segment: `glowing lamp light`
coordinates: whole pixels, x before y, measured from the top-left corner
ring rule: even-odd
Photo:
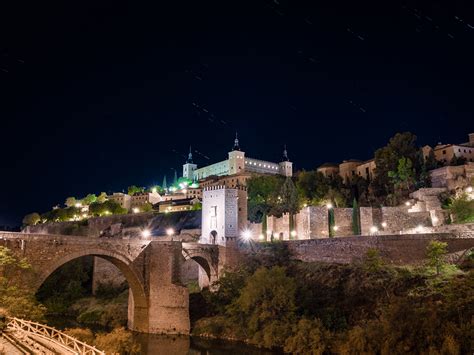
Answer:
[[[432,221],[433,223],[437,223],[439,221],[438,217],[434,216],[432,219]]]
[[[133,213],[139,213],[140,212],[139,208],[136,207],[132,209]]]
[[[297,236],[297,232],[294,230],[292,230],[290,234],[291,234],[292,237],[296,237]]]
[[[173,228],[169,228],[166,230],[166,234],[169,236],[175,235],[174,234],[175,232]]]
[[[262,234],[259,235],[259,240],[264,240],[264,235]]]
[[[143,237],[147,238],[151,236],[151,234],[150,230],[146,229],[144,230],[143,230],[141,234],[142,234]]]
[[[376,226],[372,226],[370,229],[370,232],[373,234],[378,232],[378,228]]]
[[[157,193],[157,188],[155,187],[153,188],[151,189],[153,190],[151,190],[153,194]]]
[[[76,203],[75,206],[77,208],[81,208],[82,206],[82,204],[80,203]]]
[[[306,202],[303,206],[305,209],[307,206]]]
[[[387,227],[387,223],[386,222],[382,222],[381,225],[384,229],[385,228]]]
[[[410,206],[412,204],[408,201],[406,201],[405,204],[406,206]]]
[[[107,215],[111,214],[111,212],[107,210],[103,212],[105,213],[103,214]]]
[[[273,233],[272,232],[268,230],[267,230],[266,234],[269,236]]]
[[[332,209],[333,207],[332,203],[327,203],[326,206],[328,209]]]
[[[473,188],[474,187],[470,186],[466,188],[466,192],[468,193],[472,193],[473,192]]]
[[[185,195],[187,193],[187,189],[183,189],[182,191]]]
[[[250,230],[244,230],[241,235],[244,240],[248,241],[252,238],[252,234]]]

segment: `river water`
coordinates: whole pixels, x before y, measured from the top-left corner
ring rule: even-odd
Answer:
[[[139,333],[135,333],[134,336],[136,341],[140,343],[141,347],[141,353],[145,355],[183,355],[188,354],[197,355],[239,355],[243,354],[254,355],[259,355],[282,354],[282,352],[265,349],[261,349],[237,342],[218,340],[212,340],[195,337],[183,336],[167,336]],[[47,316],[47,324],[62,330],[69,327],[80,327],[81,325],[76,322],[74,318],[66,316]],[[88,326],[95,332],[100,331],[110,331],[110,329],[105,329],[100,326],[92,327]]]
[[[192,337],[176,337],[142,334],[136,335],[137,340],[141,345],[143,354],[186,355],[184,354],[201,355],[239,355],[243,354],[258,355],[281,354],[281,352],[261,349],[234,342],[210,340]]]

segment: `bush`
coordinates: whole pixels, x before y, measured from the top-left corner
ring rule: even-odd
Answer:
[[[68,328],[64,330],[64,333],[90,345],[94,344],[95,338],[93,333],[90,329],[86,328]]]
[[[328,345],[331,334],[325,329],[320,320],[310,320],[303,318],[292,328],[293,334],[286,340],[284,348],[285,352],[300,354],[310,354],[319,355],[324,354],[328,347]]]
[[[453,200],[450,206],[451,213],[454,215],[456,223],[467,223],[474,222],[474,200],[469,200],[467,194],[462,194]]]
[[[115,329],[111,332],[97,335],[95,342],[95,346],[99,349],[108,353],[119,354],[123,355],[134,354],[140,354],[141,350],[140,344],[134,341],[132,332],[128,331],[125,328],[121,327]]]

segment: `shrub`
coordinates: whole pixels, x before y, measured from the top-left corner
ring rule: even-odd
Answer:
[[[140,354],[141,350],[140,344],[136,342],[133,338],[132,332],[128,331],[125,328],[121,327],[115,329],[111,332],[97,335],[95,342],[95,346],[99,349],[108,353],[127,355],[130,354]]]

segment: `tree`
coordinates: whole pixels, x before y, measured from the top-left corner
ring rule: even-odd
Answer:
[[[148,203],[143,204],[140,208],[141,211],[144,212],[149,212],[153,210],[153,206],[152,204],[147,202]]]
[[[296,185],[300,198],[303,202],[307,204],[318,205],[328,192],[331,187],[330,180],[321,173],[316,171],[305,171],[303,170],[297,174],[296,181]]]
[[[249,336],[253,343],[268,347],[283,346],[291,331],[291,324],[295,316],[296,307],[295,302],[296,284],[293,278],[286,276],[286,269],[283,267],[275,266],[270,269],[264,268],[258,269],[247,281],[238,298],[231,305],[228,311],[231,317]]]
[[[271,175],[269,176],[258,176],[250,178],[247,182],[248,196],[248,217],[251,222],[260,223],[264,215],[269,215],[278,214],[279,212],[277,208],[279,201],[278,202],[279,193],[284,182],[283,176]]]
[[[167,181],[166,174],[163,178],[163,181],[162,186],[165,191],[168,189]]]
[[[97,201],[97,196],[94,194],[89,194],[81,200],[83,205],[89,205]]]
[[[411,160],[412,162],[416,160],[418,149],[415,143],[416,141],[416,136],[409,132],[402,133],[398,133],[390,139],[388,145],[375,151],[375,162],[376,166],[375,173],[375,177],[372,183],[372,191],[378,196],[385,196],[393,192],[393,188],[392,181],[388,174],[389,171],[397,171],[398,163],[401,158],[406,158]]]
[[[35,225],[40,222],[41,218],[41,217],[38,213],[34,212],[34,213],[27,214],[23,219],[23,225],[25,225],[30,226]]]
[[[454,215],[454,223],[465,223],[474,222],[474,200],[471,200],[466,193],[461,193],[454,197],[451,201],[449,205],[450,212]]]
[[[106,201],[107,201],[107,194],[105,192],[101,192],[97,198],[94,202],[103,203]]]
[[[411,159],[405,157],[401,157],[398,162],[397,169],[394,171],[389,171],[388,175],[392,180],[395,187],[407,192],[410,191],[415,182],[415,171]]]
[[[74,207],[78,202],[75,197],[68,197],[65,202],[65,206],[68,207]]]
[[[144,192],[144,188],[142,187],[138,187],[134,185],[128,187],[128,195],[132,196],[133,195]]]
[[[101,216],[111,214],[125,214],[129,211],[128,210],[124,208],[122,208],[120,204],[112,200],[107,200],[106,202],[102,203],[95,202],[90,205],[89,208],[89,213],[94,216]]]
[[[435,268],[437,277],[439,276],[443,268],[445,267],[446,263],[444,260],[444,257],[447,253],[447,243],[434,240],[429,243],[427,249],[428,265]]]
[[[328,220],[329,236],[331,239],[334,235],[334,231],[335,221],[334,210],[333,208],[329,208],[328,211]]]
[[[286,353],[321,355],[327,352],[329,342],[331,338],[331,334],[325,329],[322,323],[319,319],[311,320],[302,317],[297,324],[293,326],[293,335],[286,340],[284,349]]]
[[[31,265],[23,258],[21,259],[15,256],[10,249],[0,246],[0,304],[2,308],[6,309],[8,313],[14,316],[27,319],[43,321],[46,309],[35,300],[34,294],[27,289],[25,285],[17,282],[19,273],[31,272]]]
[[[357,201],[354,197],[352,208],[352,226],[353,234],[356,235],[360,235],[361,231],[360,230],[360,214],[359,207],[357,203]]]

